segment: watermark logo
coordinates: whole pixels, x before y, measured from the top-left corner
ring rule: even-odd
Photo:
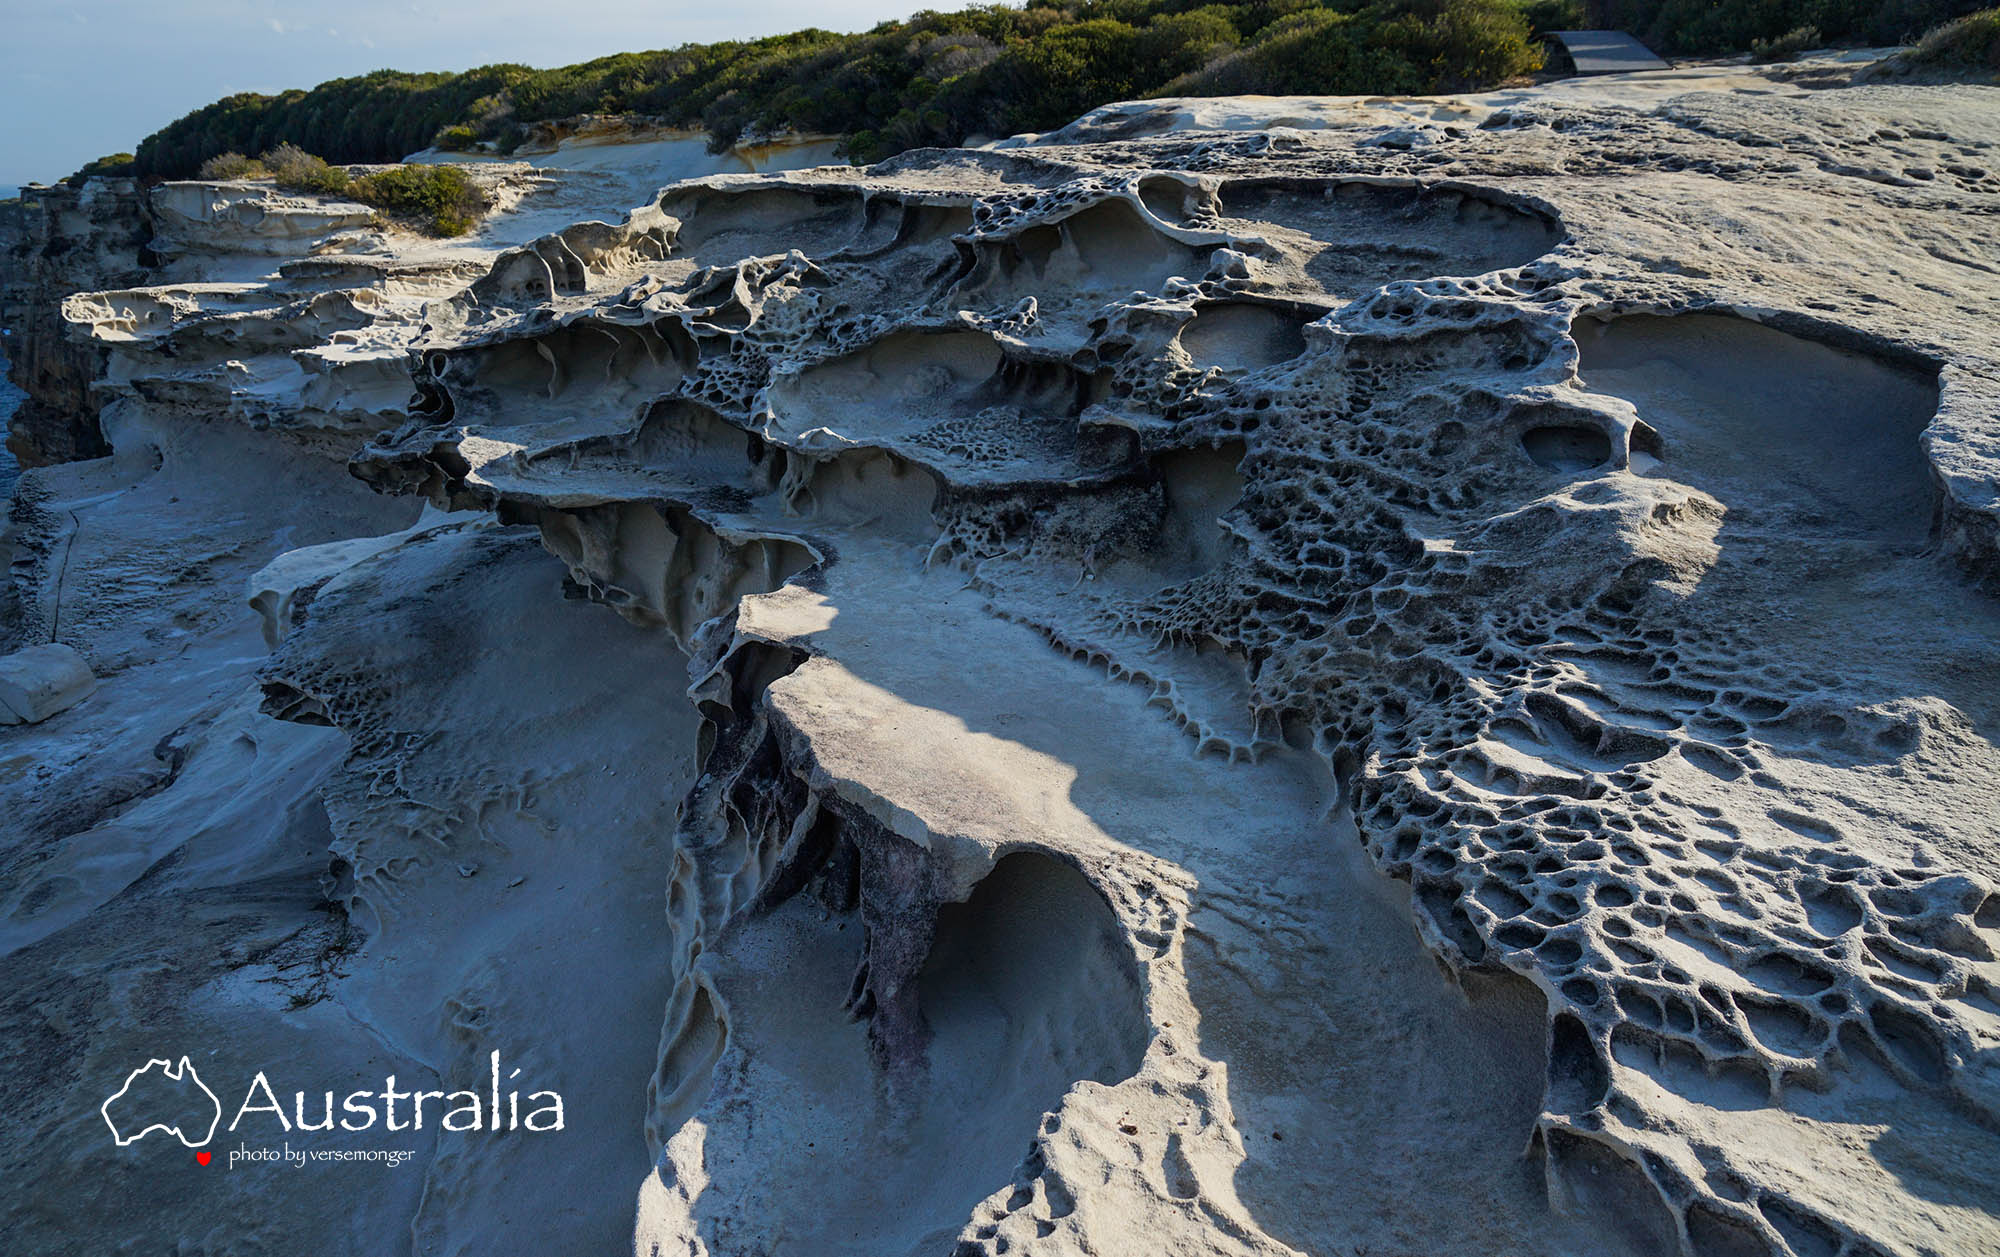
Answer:
[[[451,1091],[400,1089],[393,1073],[384,1079],[382,1088],[353,1090],[337,1101],[333,1090],[291,1092],[289,1106],[263,1070],[252,1077],[226,1129],[233,1134],[248,1123],[246,1133],[379,1132],[420,1132],[429,1129],[457,1135],[478,1132],[491,1134],[559,1132],[565,1128],[564,1100],[558,1091],[540,1089],[524,1095],[515,1083],[522,1070],[503,1071],[499,1051],[490,1052],[484,1090],[470,1086]],[[157,1130],[170,1133],[189,1149],[201,1149],[211,1141],[222,1121],[224,1107],[184,1054],[179,1060],[153,1059],[131,1073],[99,1109],[118,1147],[125,1148]],[[408,1152],[298,1151],[286,1143],[283,1152],[245,1148],[230,1154],[230,1162],[287,1159],[303,1165],[308,1161],[384,1160],[397,1165],[413,1154]],[[209,1165],[211,1154],[201,1150],[195,1159]]]
[[[172,1134],[187,1148],[199,1148],[211,1141],[222,1114],[221,1105],[214,1093],[201,1080],[185,1054],[177,1063],[162,1059],[151,1059],[143,1066],[130,1072],[118,1090],[104,1101],[99,1110],[119,1147],[125,1147],[158,1130]],[[190,1137],[195,1130],[201,1131],[199,1139]]]

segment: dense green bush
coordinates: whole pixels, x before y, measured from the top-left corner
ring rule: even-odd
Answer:
[[[430,144],[461,152],[483,144],[510,153],[529,124],[585,114],[638,114],[707,132],[718,150],[747,137],[791,131],[843,136],[846,155],[868,161],[909,148],[1055,127],[1111,99],[1160,95],[1402,93],[1483,88],[1540,68],[1539,35],[1551,30],[1610,25],[1631,31],[1661,53],[1788,55],[1802,28],[1816,28],[1823,44],[1899,42],[1976,9],[1980,0],[1030,0],[1023,8],[990,3],[951,13],[925,12],[851,36],[813,29],[768,38],[623,54],[544,71],[507,63],[454,74],[383,71],[274,95],[237,94],[195,111],[142,142],[131,170],[145,177],[188,177],[220,155],[267,152],[288,143],[337,163],[384,163]]]
[[[1166,85],[1165,95],[1421,93],[1451,91],[1489,85],[1541,68],[1542,60],[1516,7],[1501,0],[1453,0],[1449,3],[1413,3],[1341,13],[1321,8],[1303,9],[1274,20],[1246,46]]]
[[[432,146],[443,151],[460,152],[469,151],[477,145],[480,137],[477,129],[469,124],[462,123],[441,128],[432,140]]]
[[[1423,92],[1457,91],[1488,85],[1542,67],[1540,48],[1531,44],[1519,9],[1505,0],[1437,0],[1404,6],[1410,10],[1384,23],[1379,39],[1413,67]]]
[[[718,149],[748,136],[793,131],[842,135],[848,155],[869,160],[911,147],[1053,128],[1108,100],[1174,91],[1388,92],[1488,85],[1538,67],[1527,17],[1563,0],[1032,0],[1021,9],[993,3],[951,13],[925,12],[852,36],[811,29],[769,38],[619,55],[550,70],[498,64],[455,75],[385,71],[273,96],[236,95],[195,111],[145,140],[136,157],[138,174],[184,178],[219,154],[264,152],[286,142],[339,163],[383,163],[430,144],[462,150],[483,142],[509,152],[527,124],[589,113],[635,113],[706,130]]]
[[[1590,29],[1590,23],[1587,18],[1583,0],[1515,0],[1515,5],[1529,25],[1532,35],[1538,38],[1552,31]]]
[[[1294,13],[1271,24],[1252,44],[1168,85],[1165,95],[1409,93],[1419,89],[1415,69],[1370,37],[1375,33],[1350,15],[1321,10]]]
[[[997,132],[1031,131],[1067,121],[1103,103],[1142,95],[1138,29],[1112,18],[1097,18],[1058,26],[1041,37],[1008,50],[989,71],[1006,103]]]
[[[1898,42],[1976,9],[1980,0],[1030,0],[1021,8],[989,3],[953,13],[924,12],[851,36],[813,29],[768,38],[623,54],[551,70],[497,64],[459,74],[380,72],[271,96],[240,93],[188,114],[141,143],[132,170],[146,177],[188,177],[219,154],[267,152],[286,142],[339,163],[388,163],[427,145],[465,151],[482,143],[508,153],[529,124],[584,114],[633,113],[708,132],[717,150],[750,136],[788,131],[841,135],[849,157],[872,160],[904,149],[1055,127],[1111,99],[1152,95],[1246,93],[1301,94],[1424,92],[1485,87],[1540,68],[1540,33],[1605,24],[1629,30],[1661,53],[1783,52],[1799,28],[1815,27],[1826,44]]]

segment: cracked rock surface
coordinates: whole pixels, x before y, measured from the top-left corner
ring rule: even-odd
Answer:
[[[96,692],[36,725],[0,731],[0,925],[11,1082],[40,1098],[10,1111],[8,1228],[32,1252],[177,1236],[186,1251],[366,1251],[696,1254],[1975,1254],[2000,1234],[2000,232],[2000,90],[1972,87],[1807,88],[1793,71],[1734,69],[1456,100],[1147,102],[1109,107],[1034,141],[633,191],[599,143],[587,171],[488,167],[506,208],[471,242],[440,246],[221,184],[155,189],[147,282],[60,301],[111,456],[25,472],[13,508],[13,645],[60,640],[98,676]],[[490,1050],[570,1100],[564,1132],[472,1140],[426,1130],[405,1169],[334,1171],[275,1200],[257,1172],[149,1177],[89,1127],[129,1056],[170,1040],[223,1073],[294,1059],[298,1076],[478,1078]]]

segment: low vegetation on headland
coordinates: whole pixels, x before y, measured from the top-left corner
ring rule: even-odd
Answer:
[[[388,164],[358,174],[285,141],[255,157],[229,150],[206,158],[187,176],[214,181],[270,181],[281,190],[353,200],[381,211],[381,217],[433,236],[447,238],[463,235],[474,228],[492,205],[486,190],[459,164]],[[96,159],[64,180],[70,187],[81,187],[92,175],[134,177],[138,172],[133,154],[123,153]]]
[[[631,114],[706,132],[717,151],[742,140],[787,132],[840,135],[845,156],[872,161],[909,148],[1056,128],[1096,106],[1118,99],[1243,94],[1410,94],[1487,88],[1542,68],[1544,32],[1609,25],[1627,29],[1667,56],[1747,52],[1777,60],[1810,46],[1906,42],[1969,13],[1980,0],[1226,0],[1028,0],[1026,6],[982,5],[952,13],[925,12],[854,35],[811,29],[768,38],[623,54],[550,70],[499,64],[455,74],[382,71],[274,95],[238,94],[192,112],[147,138],[133,155],[102,159],[82,172],[186,179],[217,158],[293,145],[337,163],[385,163],[425,147],[510,153],[532,124],[591,114]],[[380,195],[419,199],[443,229],[455,213],[427,208],[458,194],[428,175],[397,176]],[[1992,11],[1965,20],[1992,30]]]
[[[1993,81],[2000,80],[2000,8],[1992,8],[1971,14],[1933,29],[1914,46],[1884,64],[1885,77],[1897,75],[1972,77]]]
[[[338,162],[390,162],[425,146],[512,148],[529,124],[588,114],[636,114],[707,132],[718,149],[753,136],[791,132],[840,135],[848,156],[869,161],[909,148],[1050,129],[1111,100],[1166,94],[1287,93],[1415,93],[1484,87],[1540,68],[1542,54],[1520,0],[1031,0],[1024,8],[989,4],[951,13],[925,12],[854,35],[812,29],[766,38],[624,54],[552,70],[500,64],[456,74],[375,73],[272,96],[240,94],[195,111],[143,141],[134,168],[140,176],[185,177],[216,153],[261,151],[286,140]]]
[[[1589,26],[1608,26],[1628,31],[1663,56],[1707,56],[1746,52],[1763,53],[1774,46],[1791,43],[1798,52],[1807,47],[1896,45],[1915,41],[1933,28],[1990,4],[1990,0],[1596,0],[1580,7],[1579,15],[1590,17]]]
[[[290,144],[282,144],[254,159],[232,151],[207,159],[196,173],[199,178],[213,180],[271,180],[282,190],[341,197],[377,208],[386,216],[437,237],[456,237],[469,231],[490,207],[486,194],[461,165],[395,165],[357,175]]]

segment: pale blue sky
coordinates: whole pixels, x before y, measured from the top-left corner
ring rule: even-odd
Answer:
[[[54,181],[101,154],[133,149],[141,138],[198,106],[238,91],[270,92],[388,67],[410,70],[459,70],[500,61],[552,67],[612,53],[777,33],[810,26],[851,32],[925,8],[963,8],[967,0],[650,0],[321,0],[0,0],[0,191],[29,180]]]

